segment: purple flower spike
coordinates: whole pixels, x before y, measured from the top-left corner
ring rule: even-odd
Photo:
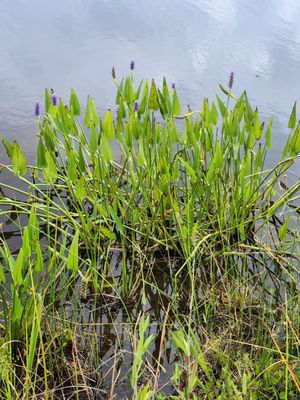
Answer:
[[[231,90],[233,85],[234,79],[234,74],[235,73],[231,72],[229,80],[229,84],[228,85]]]
[[[53,91],[51,98],[53,106],[56,106],[57,104],[57,97]]]
[[[134,101],[134,111],[136,111],[136,113],[139,109],[139,103],[136,101]]]
[[[171,85],[172,89],[175,89],[175,83],[172,83],[172,87]]]
[[[130,69],[133,71],[135,67],[135,64],[133,60],[130,62]]]
[[[35,104],[34,112],[35,116],[39,116],[40,114],[40,108],[38,100]]]
[[[112,75],[113,79],[116,79],[116,74],[114,66],[112,68]]]

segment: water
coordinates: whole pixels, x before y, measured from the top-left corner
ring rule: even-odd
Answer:
[[[294,100],[300,100],[300,2],[296,0],[270,0],[266,2],[239,0],[145,0],[141,2],[130,0],[54,0],[50,2],[45,0],[13,1],[1,0],[0,5],[0,130],[10,141],[17,140],[30,160],[35,158],[36,120],[33,114],[35,100],[43,101],[44,87],[54,88],[57,95],[66,99],[71,88],[75,89],[83,103],[89,94],[95,98],[100,114],[113,105],[116,90],[110,74],[113,64],[120,78],[128,73],[130,60],[135,60],[137,78],[154,78],[160,82],[164,75],[170,83],[174,81],[183,103],[197,109],[202,98],[214,96],[220,82],[226,85],[231,71],[235,73],[234,92],[238,94],[245,88],[252,103],[258,106],[264,118],[275,115],[273,157],[277,157],[288,134],[287,123]],[[128,370],[131,362],[130,345],[127,332],[123,334],[121,323],[127,319],[120,306],[109,303],[102,307],[97,315],[95,305],[91,300],[82,311],[83,322],[88,316],[96,314],[92,322],[99,327],[99,335],[105,374],[118,342],[125,355],[122,370]],[[163,318],[158,294],[151,292],[149,284],[147,295],[147,305],[152,313],[152,332],[158,336],[151,349],[154,359],[157,355]],[[7,223],[5,229],[13,253],[18,249],[20,241],[15,226]],[[169,285],[163,281],[160,270],[157,279],[163,292],[168,292]],[[0,163],[6,160],[5,151],[0,146]],[[161,384],[170,380],[169,369],[163,378]],[[162,359],[165,366],[172,365],[172,356],[170,360]],[[127,382],[119,390],[126,391],[129,387]],[[113,324],[117,325],[117,335]],[[2,173],[0,180],[5,179]]]
[[[235,71],[234,91],[238,94],[245,88],[250,98],[259,108],[265,118],[272,114],[276,116],[274,135],[276,150],[280,150],[284,139],[288,133],[287,120],[294,101],[300,99],[300,81],[298,77],[300,66],[300,3],[296,0],[271,0],[267,2],[238,0],[151,0],[137,1],[91,0],[14,1],[2,0],[0,4],[1,23],[0,28],[0,132],[10,139],[18,140],[29,158],[34,158],[36,121],[33,115],[34,101],[42,101],[44,88],[54,88],[57,95],[66,99],[70,88],[75,88],[84,104],[87,95],[92,95],[96,100],[99,112],[113,105],[115,90],[111,75],[111,68],[114,64],[119,78],[127,74],[130,60],[135,59],[137,77],[156,78],[159,82],[164,75],[170,83],[174,81],[185,105],[189,104],[196,109],[204,96],[212,97],[218,89],[218,83],[227,84],[230,72]],[[0,162],[6,158],[1,147]]]

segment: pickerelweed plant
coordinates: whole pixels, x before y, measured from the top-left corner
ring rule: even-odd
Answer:
[[[45,114],[41,118],[39,105],[34,106],[38,122],[38,140],[35,165],[28,166],[24,153],[16,141],[11,144],[2,135],[2,140],[11,164],[1,166],[5,173],[14,175],[20,182],[18,188],[1,182],[2,190],[11,194],[0,197],[0,215],[16,225],[21,238],[20,248],[13,254],[4,234],[0,236],[0,288],[3,331],[3,361],[13,357],[17,369],[25,366],[24,388],[27,398],[31,398],[33,388],[42,386],[48,399],[47,385],[55,376],[49,365],[55,366],[65,355],[63,349],[71,343],[69,356],[77,369],[72,376],[78,390],[80,378],[86,394],[90,390],[86,382],[87,372],[82,370],[76,341],[67,310],[59,307],[60,326],[57,321],[57,304],[71,301],[74,308],[80,310],[80,298],[85,301],[89,291],[99,297],[106,293],[128,311],[130,300],[144,308],[147,295],[153,289],[163,305],[173,317],[171,338],[183,360],[176,365],[172,379],[177,391],[173,398],[190,399],[193,392],[210,399],[230,397],[243,398],[257,386],[259,391],[264,390],[264,385],[256,382],[255,362],[249,360],[249,369],[241,367],[238,360],[227,360],[223,347],[224,338],[213,352],[218,354],[215,370],[224,361],[217,387],[213,364],[202,352],[203,332],[201,327],[204,322],[216,333],[215,316],[225,301],[209,299],[211,288],[202,298],[200,285],[209,286],[216,292],[220,285],[228,295],[230,282],[255,283],[257,291],[260,283],[267,296],[289,294],[296,299],[286,312],[288,345],[279,362],[263,343],[260,374],[271,380],[265,370],[282,362],[285,367],[286,387],[282,389],[280,373],[277,382],[287,399],[294,381],[298,391],[299,381],[294,365],[299,361],[299,339],[296,326],[300,321],[295,317],[299,272],[299,180],[289,186],[286,176],[300,153],[300,123],[296,124],[296,104],[293,108],[289,121],[290,132],[277,165],[266,168],[266,161],[271,145],[273,118],[266,124],[261,121],[258,110],[251,106],[245,91],[238,98],[232,94],[232,81],[227,89],[220,85],[221,93],[215,101],[203,100],[199,110],[182,112],[175,84],[169,88],[165,79],[159,88],[154,81],[143,81],[136,85],[134,79],[134,65],[132,61],[130,76],[118,82],[114,69],[112,74],[116,87],[116,110],[109,109],[103,117],[98,114],[95,100],[89,96],[84,114],[74,89],[67,105],[51,91],[45,89]],[[157,364],[146,384],[141,384],[144,362],[154,337],[146,334],[150,321],[141,314],[139,330],[132,333],[133,353],[130,383],[134,398],[165,398],[159,391],[160,360],[167,335],[167,316],[164,322]],[[8,362],[0,371],[0,383],[6,382],[5,391],[6,398],[17,398],[19,379]],[[245,305],[245,297],[227,301],[229,313],[237,302],[233,315],[242,314],[241,321],[234,321],[234,327],[244,334],[243,316],[252,321],[253,314]],[[162,265],[172,291],[160,286],[152,260],[157,256],[163,260]],[[263,340],[267,329],[257,317],[257,335]],[[89,365],[98,364],[98,357],[90,351]],[[91,333],[92,338],[85,348],[94,347],[94,337]],[[14,218],[6,212],[13,207]],[[269,310],[262,318],[271,318]],[[242,385],[234,374],[242,376]],[[114,368],[112,383],[117,379]],[[116,253],[118,262],[111,262]]]
[[[33,180],[28,179],[28,168],[23,152],[16,142],[10,144],[3,136],[2,140],[12,164],[3,166],[28,185],[28,201],[15,203],[18,212],[29,214],[32,206],[36,209],[39,219],[72,235],[77,232],[77,238],[88,259],[97,260],[105,245],[118,242],[125,249],[133,249],[136,243],[140,249],[153,251],[158,249],[176,253],[189,260],[200,254],[206,259],[215,250],[224,259],[219,266],[224,267],[225,253],[242,250],[247,253],[247,245],[261,247],[262,233],[268,222],[272,222],[284,208],[288,220],[280,218],[277,226],[282,237],[289,233],[289,222],[299,187],[298,181],[289,188],[283,183],[283,176],[293,164],[300,150],[300,125],[296,125],[296,107],[293,108],[289,123],[291,132],[278,164],[270,169],[265,168],[266,155],[271,146],[272,117],[266,126],[260,121],[258,110],[251,107],[245,91],[238,99],[228,90],[221,87],[226,96],[224,101],[217,94],[215,103],[204,99],[200,110],[182,114],[175,84],[170,91],[164,78],[161,90],[152,79],[151,85],[147,80],[135,87],[133,70],[131,76],[119,82],[114,78],[117,87],[116,112],[109,110],[102,118],[98,115],[94,99],[89,96],[82,127],[81,120],[81,107],[75,92],[71,91],[69,104],[65,105],[62,100],[53,102],[50,91],[45,90],[45,114],[42,120],[38,117],[38,138],[36,165],[29,167]],[[183,120],[182,132],[178,132],[177,119]],[[0,204],[11,204],[11,200],[3,197]],[[278,187],[285,187],[285,191],[278,191]]]

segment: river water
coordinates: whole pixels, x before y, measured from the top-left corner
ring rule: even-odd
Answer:
[[[212,98],[218,90],[218,83],[227,84],[230,71],[235,73],[234,91],[237,95],[245,88],[253,103],[257,105],[265,118],[275,114],[274,140],[276,153],[281,149],[284,138],[288,135],[287,122],[294,101],[300,99],[300,2],[296,0],[248,0],[144,0],[140,2],[129,0],[54,0],[50,1],[42,0],[0,0],[0,132],[10,139],[18,139],[29,158],[34,158],[36,121],[33,114],[35,100],[43,102],[44,87],[54,88],[57,95],[67,99],[70,88],[74,88],[84,104],[88,95],[95,97],[100,114],[113,105],[115,90],[111,75],[111,69],[114,64],[119,78],[128,74],[130,59],[135,61],[137,79],[144,77],[160,80],[164,75],[170,82],[175,82],[183,104],[197,108],[203,96]],[[0,162],[6,157],[1,149]]]

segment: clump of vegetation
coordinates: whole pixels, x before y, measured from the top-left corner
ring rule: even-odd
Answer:
[[[266,124],[260,120],[259,112],[251,106],[245,91],[237,98],[232,93],[232,78],[228,90],[220,85],[221,91],[215,101],[203,100],[199,110],[182,112],[175,85],[169,88],[164,78],[161,87],[146,80],[135,85],[133,63],[130,76],[118,82],[114,69],[112,74],[117,88],[116,110],[108,110],[104,116],[98,115],[94,99],[89,97],[84,115],[75,92],[71,91],[69,103],[65,105],[53,92],[45,91],[45,115],[41,118],[39,104],[35,107],[38,123],[38,140],[35,165],[28,165],[24,154],[18,144],[1,139],[12,165],[1,165],[3,174],[17,176],[20,185],[12,186],[4,180],[0,201],[4,226],[14,224],[20,238],[20,248],[14,253],[4,228],[0,240],[0,293],[1,297],[0,390],[3,399],[53,399],[61,397],[95,399],[229,399],[297,398],[300,394],[299,281],[299,181],[289,184],[288,174],[300,152],[300,124],[296,125],[296,104],[288,122],[290,133],[277,164],[267,168],[265,162],[272,140],[272,119]]]

